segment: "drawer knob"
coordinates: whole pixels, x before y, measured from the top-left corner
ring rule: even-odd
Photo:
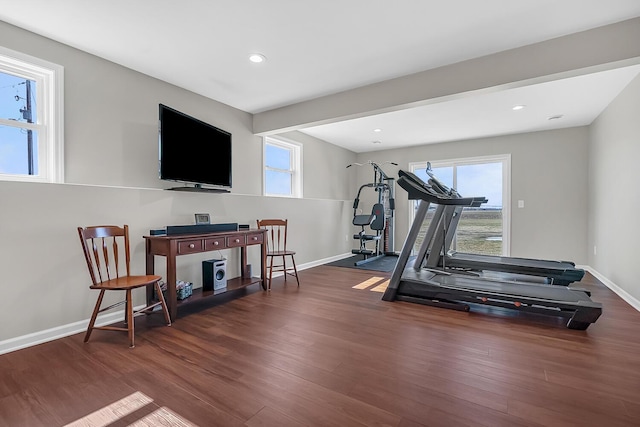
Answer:
[[[195,245],[194,244],[189,244],[189,248],[193,248],[191,249],[195,248]]]
[[[235,239],[235,242],[238,243],[241,241],[239,239]]]
[[[216,241],[214,242],[214,246],[216,246],[220,244],[218,243],[220,242]]]
[[[251,238],[255,241],[256,239],[257,241],[257,237],[253,236],[255,237]]]

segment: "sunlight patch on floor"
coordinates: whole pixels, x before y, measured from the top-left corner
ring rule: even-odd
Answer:
[[[116,402],[115,402],[69,424],[64,427],[85,427],[83,426],[99,427],[106,426],[123,417],[153,402],[154,400],[140,392],[136,392]]]
[[[160,426],[183,427],[197,427],[196,425],[186,420],[167,408],[162,407],[157,410],[149,414],[143,418],[132,424],[129,426],[136,427],[151,427]]]
[[[65,427],[104,427],[112,424],[124,417],[152,403],[153,399],[140,392],[136,392],[124,398],[100,409],[86,416],[66,425]],[[189,427],[197,427],[196,425],[186,420],[165,407],[161,407],[130,425],[138,427],[156,426]]]
[[[383,277],[376,277],[374,276],[352,287],[352,288],[362,290],[374,285],[384,279]]]
[[[370,291],[374,292],[378,292],[383,293],[385,292],[389,284],[390,280],[388,279],[386,280],[370,290]]]

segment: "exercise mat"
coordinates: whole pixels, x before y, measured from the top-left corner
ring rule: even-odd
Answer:
[[[354,255],[354,256],[329,263],[325,265],[331,266],[351,268],[366,270],[389,272],[393,271],[398,259],[398,256],[385,256],[358,266],[354,263],[363,259],[362,255]]]

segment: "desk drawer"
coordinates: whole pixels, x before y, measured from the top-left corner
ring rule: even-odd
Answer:
[[[262,243],[263,241],[264,234],[262,233],[257,233],[253,234],[247,234],[246,238],[247,240],[247,245],[258,244]]]
[[[230,236],[226,237],[226,243],[228,247],[236,247],[243,246],[246,244],[245,235],[237,235],[235,236]]]
[[[178,254],[185,254],[203,252],[203,241],[200,239],[194,239],[192,240],[187,240],[178,242]]]
[[[204,246],[205,244],[205,251],[217,250],[226,248],[226,241],[224,237],[219,237],[221,238],[215,238],[205,239]]]

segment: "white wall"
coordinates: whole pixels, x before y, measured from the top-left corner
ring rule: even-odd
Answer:
[[[637,255],[640,251],[640,222],[637,217],[640,210],[640,199],[637,185],[639,181],[640,137],[640,77],[636,77],[592,124],[589,148],[589,203],[588,207],[589,221],[588,243],[589,265],[637,301],[640,300],[640,286],[638,282]]]
[[[558,260],[571,260],[578,264],[586,264],[587,206],[587,161],[588,127],[566,129],[486,138],[359,154],[358,162],[370,160],[380,163],[390,161],[398,163],[398,167],[387,165],[383,168],[388,175],[397,177],[397,168],[408,170],[409,162],[431,161],[503,154],[511,154],[511,256]],[[408,231],[408,199],[405,191],[396,186],[396,250],[399,251]],[[357,181],[363,183],[371,180],[371,168],[360,168]],[[517,200],[525,200],[525,209],[517,208]]]
[[[86,320],[98,294],[88,289],[89,278],[75,227],[102,224],[129,224],[132,238],[134,271],[144,271],[143,235],[150,229],[178,224],[193,224],[195,212],[209,212],[214,222],[254,223],[260,217],[288,217],[291,228],[290,246],[297,250],[297,264],[311,263],[349,252],[352,244],[343,238],[351,230],[350,189],[354,182],[343,166],[356,160],[354,153],[298,133],[288,134],[303,144],[304,160],[304,199],[262,197],[262,139],[252,134],[252,118],[249,114],[7,24],[0,21],[0,42],[3,46],[62,65],[65,69],[65,184],[41,184],[0,181],[0,293],[0,351],[3,341]],[[231,194],[186,193],[161,190],[176,185],[158,180],[157,163],[157,131],[158,103],[164,103],[231,132],[233,136],[233,188]],[[215,254],[180,257],[178,277],[199,284],[202,260]],[[157,273],[163,274],[163,260],[157,256]],[[254,250],[250,249],[250,263],[259,263]],[[231,267],[238,254],[228,250]],[[143,295],[138,295],[137,303],[142,303]]]

